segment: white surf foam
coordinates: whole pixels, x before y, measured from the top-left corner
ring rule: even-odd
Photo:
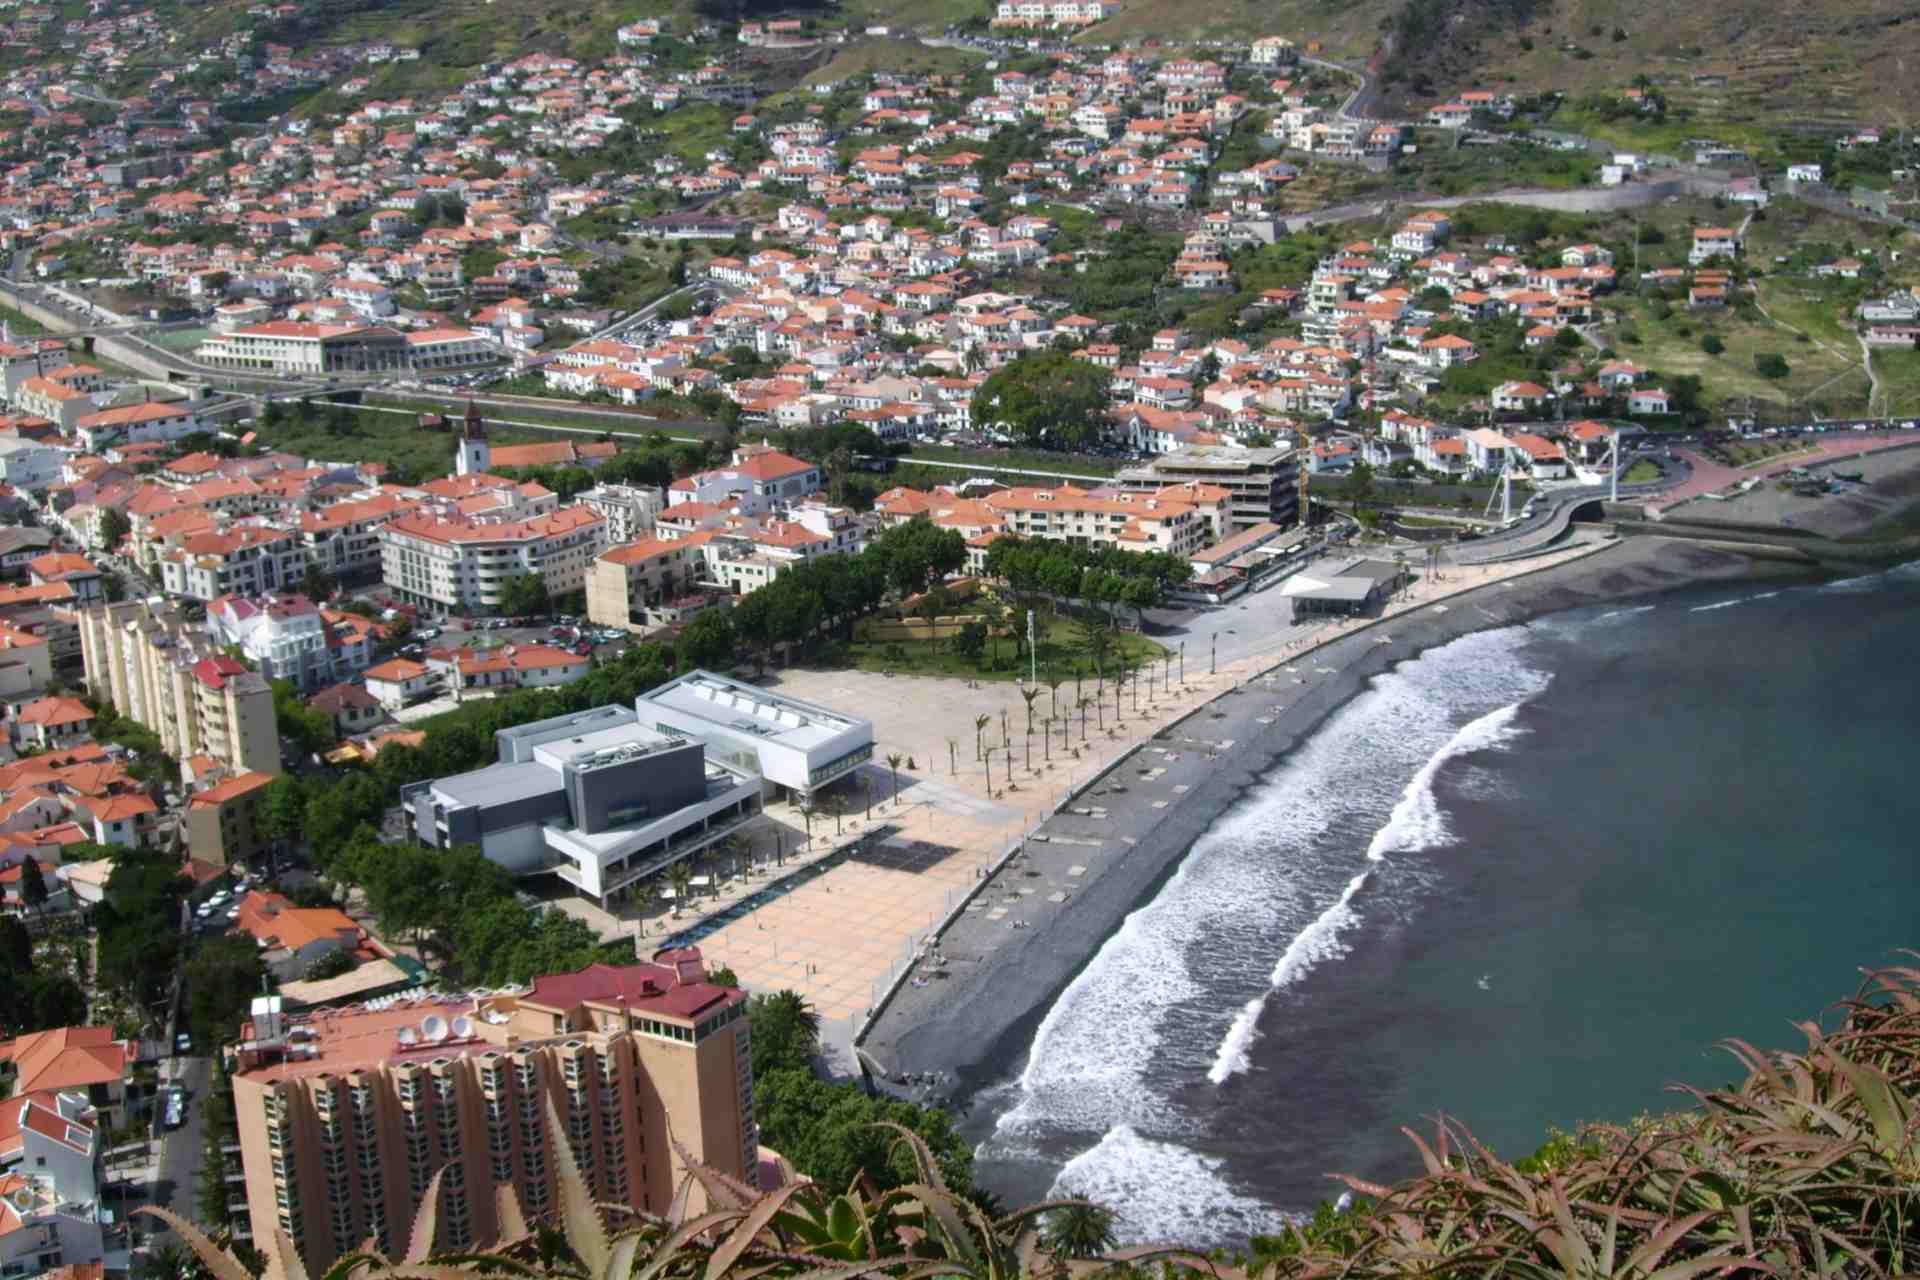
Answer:
[[[1517,734],[1512,724],[1523,703],[1516,702],[1483,715],[1461,728],[1423,764],[1406,786],[1388,818],[1371,840],[1366,856],[1370,863],[1381,863],[1389,853],[1410,852],[1442,846],[1452,840],[1434,788],[1440,769],[1451,759],[1504,745]],[[1360,918],[1352,903],[1373,873],[1369,868],[1351,878],[1338,900],[1291,940],[1273,970],[1269,988],[1279,990],[1291,985],[1321,962],[1347,953],[1339,936]],[[1250,1066],[1248,1050],[1267,997],[1262,994],[1242,1008],[1221,1043],[1207,1076],[1216,1086]]]
[[[1777,596],[1781,593],[1776,590],[1691,608],[1689,612],[1694,613],[1714,611],[1748,603],[1769,599]]]
[[[1413,659],[1378,678],[1198,839],[1159,894],[1127,918],[1042,1018],[1009,1107],[980,1149],[985,1158],[1044,1148],[1073,1150],[1128,1125],[1161,1141],[1203,1132],[1218,1116],[1181,1107],[1173,1091],[1219,1072],[1241,1070],[1257,1039],[1258,1009],[1284,966],[1283,983],[1343,953],[1344,918],[1322,919],[1357,874],[1377,864],[1355,858],[1416,847],[1424,832],[1445,831],[1434,801],[1408,797],[1408,787],[1431,788],[1431,756],[1461,736],[1452,726],[1538,694],[1547,678],[1525,664],[1520,651],[1530,637],[1519,627],[1474,634]]]
[[[1169,1142],[1145,1138],[1127,1124],[1110,1130],[1098,1145],[1074,1158],[1058,1173],[1050,1194],[1054,1197],[1082,1197],[1109,1207],[1116,1213],[1115,1234],[1123,1244],[1166,1243],[1240,1238],[1283,1230],[1289,1218],[1274,1208],[1235,1189],[1223,1174],[1223,1162]]]
[[[1246,1003],[1235,1017],[1221,1045],[1213,1066],[1209,1069],[1208,1080],[1217,1085],[1233,1074],[1244,1071],[1249,1067],[1251,1046],[1258,1037],[1257,1022],[1266,1005],[1265,995],[1254,997]]]

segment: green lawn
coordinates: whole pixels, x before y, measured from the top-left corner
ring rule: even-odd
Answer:
[[[1659,479],[1661,472],[1658,466],[1650,461],[1643,459],[1634,463],[1621,477],[1623,483],[1632,484],[1649,483]]]
[[[1890,416],[1909,417],[1920,415],[1920,351],[1909,349],[1879,348],[1872,351],[1872,362],[1879,381],[1881,394],[1877,404],[1880,411]]]
[[[1662,318],[1646,299],[1625,295],[1605,305],[1620,316],[1622,322],[1599,336],[1625,358],[1655,370],[1656,376],[1697,375],[1702,381],[1702,402],[1708,406],[1744,409],[1748,401],[1781,409],[1811,407],[1828,414],[1864,411],[1870,382],[1858,362],[1857,349],[1829,341],[1830,350],[1800,338],[1755,312],[1743,314],[1740,307],[1695,313],[1681,301]],[[1767,353],[1782,355],[1790,367],[1787,377],[1775,380],[1759,375],[1754,358]],[[1720,340],[1723,350],[1709,355],[1700,345],[1709,334]]]
[[[7,306],[0,306],[0,319],[4,319],[15,336],[37,336],[45,334],[47,330],[38,322],[30,318],[21,312]]]
[[[951,639],[936,641],[856,641],[837,645],[828,658],[864,671],[1009,682],[1025,678],[1032,666],[1023,654],[1017,654],[1011,637],[995,637],[977,659],[959,654]],[[1037,647],[1038,668],[1042,685],[1050,678],[1064,680],[1069,688],[1077,671],[1086,686],[1096,683],[1095,668],[1079,644],[1078,629],[1071,619],[1061,615],[1035,620],[1040,630]],[[1115,653],[1136,664],[1160,659],[1169,650],[1139,634],[1114,632]],[[1109,676],[1116,670],[1116,657],[1109,655],[1104,661]]]

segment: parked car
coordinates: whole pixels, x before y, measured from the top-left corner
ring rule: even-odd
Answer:
[[[183,1055],[192,1053],[191,1036],[187,1033],[183,1032],[176,1035],[175,1042],[176,1051]]]

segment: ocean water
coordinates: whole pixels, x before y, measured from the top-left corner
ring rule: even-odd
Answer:
[[[1385,1180],[1418,1172],[1402,1124],[1425,1129],[1443,1111],[1511,1157],[1532,1151],[1548,1128],[1684,1105],[1670,1084],[1718,1085],[1736,1073],[1717,1041],[1733,1035],[1776,1047],[1801,1043],[1792,1026],[1854,990],[1861,970],[1920,944],[1920,797],[1908,760],[1920,739],[1920,572],[1914,567],[1823,587],[1722,588],[1561,615],[1466,637],[1396,666],[1345,706],[1196,842],[1160,893],[1126,920],[1044,1016],[1018,1074],[980,1095],[969,1117],[981,1181],[1015,1203],[1050,1194],[1088,1195],[1117,1209],[1126,1238],[1225,1244],[1274,1227],[1340,1191],[1334,1171]]]

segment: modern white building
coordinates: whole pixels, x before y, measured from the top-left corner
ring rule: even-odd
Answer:
[[[874,755],[873,722],[782,695],[711,672],[693,671],[640,697],[636,705],[643,721],[651,720],[660,731],[693,734],[708,742],[712,758],[753,768],[769,784],[806,802],[819,790],[859,768]]]
[[[731,759],[698,736],[643,723],[644,703],[637,710],[610,705],[498,731],[498,761],[484,769],[403,788],[401,805],[411,812],[417,838],[434,847],[476,843],[490,860],[519,875],[550,873],[604,903],[636,882],[718,842],[759,812],[763,782],[752,762]]]

